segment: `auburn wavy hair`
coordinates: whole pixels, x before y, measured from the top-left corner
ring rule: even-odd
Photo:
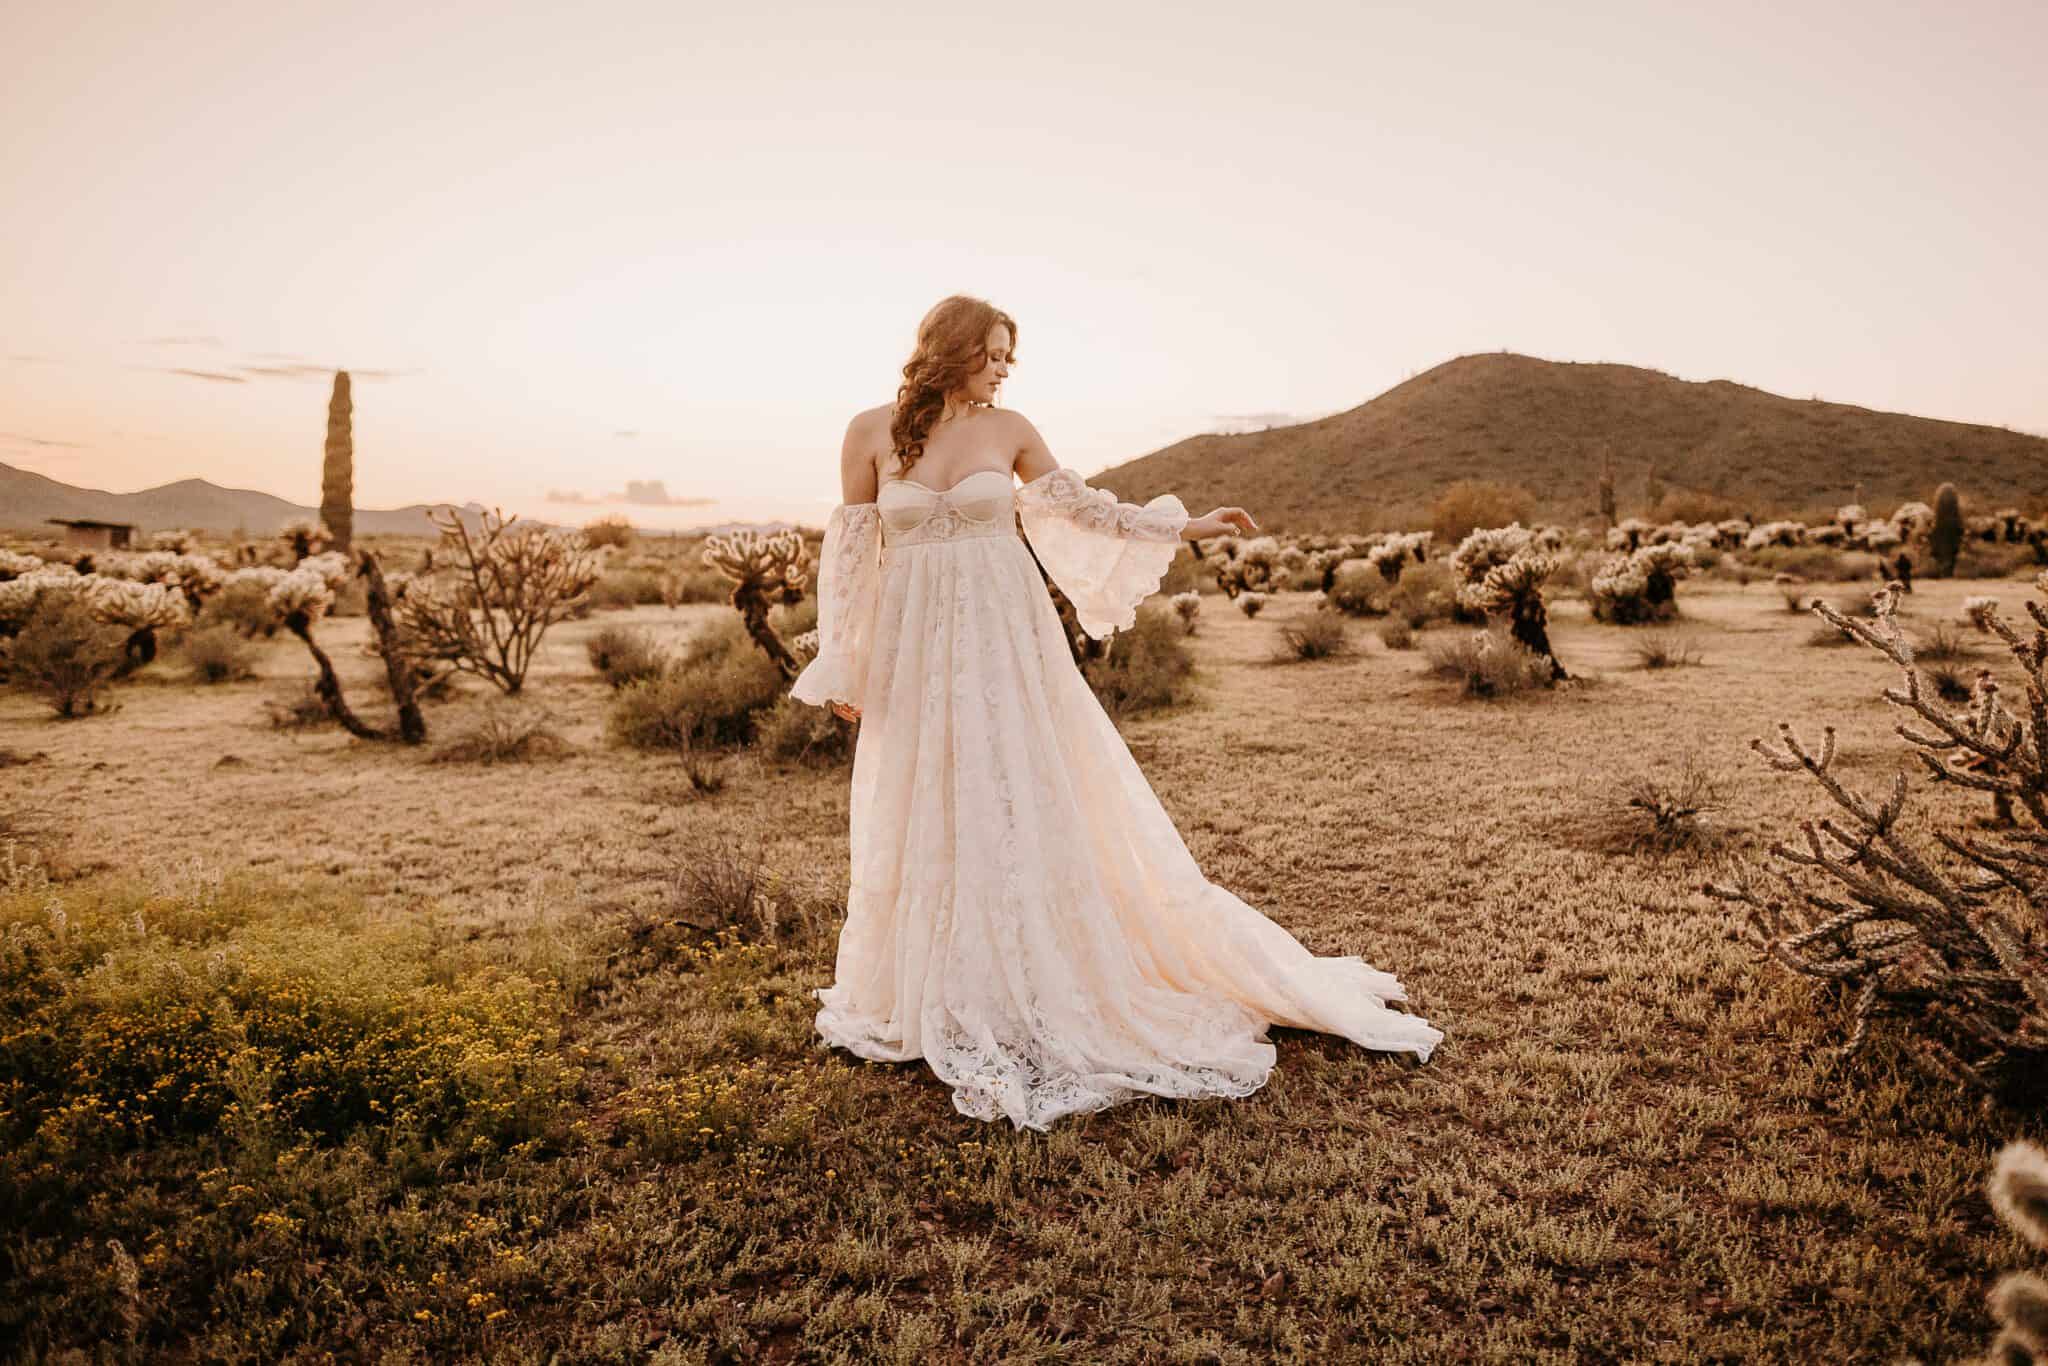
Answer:
[[[898,389],[890,428],[893,448],[902,472],[907,472],[923,452],[925,440],[944,407],[946,395],[988,362],[986,344],[989,331],[999,322],[1008,329],[1011,340],[1010,360],[1014,361],[1018,330],[1013,318],[987,301],[966,295],[950,295],[931,308],[920,322],[915,350],[902,369],[903,380]]]

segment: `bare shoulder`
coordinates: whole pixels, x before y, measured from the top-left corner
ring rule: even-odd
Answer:
[[[1013,409],[998,408],[989,410],[989,417],[999,425],[997,429],[1010,454],[1016,474],[1029,482],[1058,467],[1058,463],[1036,427],[1027,417]]]

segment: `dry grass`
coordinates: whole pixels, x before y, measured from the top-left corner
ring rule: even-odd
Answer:
[[[723,790],[696,794],[672,756],[602,746],[607,689],[583,655],[593,621],[556,627],[528,680],[575,749],[549,765],[472,769],[324,732],[273,733],[258,706],[264,687],[303,676],[303,649],[266,644],[255,684],[128,686],[118,714],[60,726],[32,699],[0,695],[0,747],[50,758],[7,774],[61,814],[79,882],[140,868],[197,888],[196,860],[344,890],[365,908],[559,978],[568,1021],[558,1050],[588,1072],[563,1121],[516,1145],[382,1157],[369,1138],[304,1150],[222,1133],[146,1153],[147,1181],[109,1168],[64,1219],[16,1243],[10,1313],[37,1355],[94,1345],[132,1321],[150,1359],[360,1356],[430,1359],[1321,1361],[1953,1360],[1989,1339],[1984,1292],[2026,1257],[1982,1195],[1986,1156],[2007,1138],[2043,1135],[2043,1119],[1958,1106],[1881,1052],[1853,1083],[1825,1063],[1845,1013],[1758,958],[1731,913],[1696,890],[1714,860],[1748,854],[1819,807],[1804,783],[1765,772],[1745,744],[1780,718],[1836,720],[1852,781],[1886,781],[1898,751],[1868,651],[1812,653],[1769,589],[1698,584],[1686,607],[1717,668],[1635,671],[1635,637],[1553,603],[1558,653],[1600,687],[1561,689],[1514,711],[1457,704],[1416,656],[1357,652],[1303,670],[1270,666],[1273,633],[1310,611],[1309,594],[1279,594],[1259,620],[1216,612],[1196,639],[1193,701],[1121,725],[1200,865],[1321,953],[1356,953],[1399,974],[1448,1041],[1423,1068],[1328,1036],[1275,1028],[1281,1062],[1267,1087],[1244,1101],[1132,1104],[1035,1135],[961,1118],[923,1064],[874,1065],[814,1045],[809,990],[829,981],[847,859],[847,778],[748,752],[729,757]],[[1615,774],[1669,773],[1662,747],[1681,746],[1728,797],[1725,848],[1656,859],[1594,852],[1552,817],[1615,799]],[[687,924],[651,949],[634,930],[706,911],[735,935],[705,951]],[[723,607],[627,614],[670,641]],[[1972,584],[1923,584],[1928,610],[1952,615]],[[1967,814],[1971,794],[1929,787],[1918,809]],[[351,686],[372,697],[374,662],[336,648]],[[460,701],[429,712],[437,734],[458,734],[474,709]]]

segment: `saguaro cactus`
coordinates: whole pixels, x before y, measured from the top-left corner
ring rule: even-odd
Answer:
[[[1964,536],[1965,527],[1958,492],[1951,483],[1943,483],[1937,493],[1929,544],[1934,574],[1938,577],[1952,576]]]
[[[335,373],[328,414],[322,492],[322,520],[333,536],[333,548],[345,553],[352,548],[352,413],[351,380],[346,370]]]

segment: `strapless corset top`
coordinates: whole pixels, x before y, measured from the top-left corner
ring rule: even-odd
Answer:
[[[935,490],[915,481],[892,477],[882,482],[876,500],[883,525],[885,549],[911,544],[976,537],[1015,535],[1014,478],[1011,472],[986,469],[970,474],[945,491]]]

